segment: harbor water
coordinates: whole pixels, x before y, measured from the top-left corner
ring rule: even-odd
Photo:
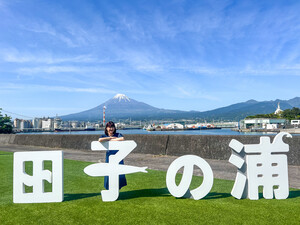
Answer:
[[[275,135],[278,133],[274,132],[240,132],[234,131],[229,128],[224,128],[220,129],[200,130],[192,130],[170,131],[149,131],[141,129],[136,129],[118,130],[119,133],[126,134],[134,134],[165,135]],[[103,130],[98,130],[94,131],[74,131],[68,132],[70,131],[62,132],[42,132],[22,133],[18,133],[21,134],[50,134],[54,135],[71,134],[99,134],[99,135],[104,133]]]

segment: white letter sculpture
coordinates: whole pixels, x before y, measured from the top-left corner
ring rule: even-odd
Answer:
[[[37,152],[18,152],[14,153],[13,190],[13,203],[35,203],[58,202],[63,202],[63,151],[39,151]],[[32,169],[33,175],[31,176],[25,173],[25,162],[30,162],[28,161],[32,161],[33,168]],[[52,192],[44,192],[44,181],[45,180],[52,184]],[[52,173],[48,170],[44,170],[44,161],[52,161]],[[25,193],[25,186],[32,186],[32,193]]]
[[[260,137],[260,144],[243,145],[243,144],[234,139],[230,142],[229,146],[233,149],[229,162],[236,166],[238,169],[236,179],[231,193],[236,199],[247,198],[254,200],[259,199],[258,188],[259,186],[263,186],[263,197],[266,199],[273,199],[273,189],[274,191],[276,199],[286,199],[289,194],[287,156],[284,154],[277,154],[289,151],[289,145],[284,143],[282,140],[283,136],[292,137],[289,133],[281,132],[275,136],[272,145],[269,137]],[[273,187],[278,185],[278,188]]]
[[[203,174],[203,181],[201,185],[197,188],[189,192],[193,198],[193,199],[198,200],[206,196],[210,191],[213,185],[213,173],[211,168],[209,164],[205,160],[198,156],[192,155],[186,155],[180,157],[173,161],[169,167],[167,172],[166,181],[167,187],[170,193],[175,197],[180,197],[187,196],[189,191],[189,187],[191,183],[193,174],[193,169],[194,165],[198,166],[202,170]],[[178,187],[175,182],[176,175],[178,171],[181,167],[184,167],[182,178]]]
[[[101,143],[97,141],[93,141],[91,145],[91,149],[95,151],[120,150],[117,153],[117,154],[109,156],[109,163],[98,163],[87,166],[84,170],[85,173],[90,176],[109,176],[109,190],[105,190],[101,191],[102,199],[104,201],[114,201],[118,199],[119,193],[119,175],[139,172],[143,172],[147,173],[147,167],[139,167],[124,165],[120,165],[119,162],[125,158],[137,145],[134,141],[110,141]]]

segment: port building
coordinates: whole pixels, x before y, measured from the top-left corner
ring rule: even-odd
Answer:
[[[286,124],[286,120],[285,119],[269,118],[254,118],[250,119],[245,119],[240,122],[240,127],[243,129],[277,129],[281,126],[283,126]]]

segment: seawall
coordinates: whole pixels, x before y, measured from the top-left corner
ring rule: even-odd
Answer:
[[[252,135],[244,135],[246,136],[238,135],[148,135],[139,134],[135,135],[124,135],[126,140],[133,140],[138,144],[134,152],[139,153],[161,155],[170,155],[179,156],[189,154],[194,154],[207,159],[228,160],[231,154],[231,149],[229,146],[230,140],[235,139],[244,144],[258,144],[260,141],[260,136]],[[43,134],[39,135],[13,134],[0,134],[0,144],[9,144],[26,145],[47,147],[54,148],[61,148],[81,150],[90,150],[91,142],[98,140],[99,135],[47,135]],[[290,151],[287,153],[288,157],[288,165],[300,165],[300,136],[294,136],[291,138],[284,137],[283,141],[290,145]],[[271,141],[273,140],[274,136],[271,136]]]

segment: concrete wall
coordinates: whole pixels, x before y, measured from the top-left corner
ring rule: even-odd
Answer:
[[[0,134],[0,144],[13,144],[14,142],[15,136],[17,135],[11,134]]]
[[[231,154],[231,149],[229,146],[230,140],[235,139],[244,144],[259,144],[260,140],[260,136],[248,135],[212,135],[198,135],[200,136],[192,135],[169,135],[169,139],[166,151],[166,155],[177,155],[192,154],[197,155],[201,157],[209,159],[228,160]],[[288,144],[289,144],[290,150],[287,154],[288,156],[288,161],[289,165],[300,165],[300,136],[293,136],[293,138],[288,138],[284,137],[283,141]],[[274,136],[271,136],[271,143],[273,140]]]
[[[228,145],[233,138],[244,144],[258,144],[260,136],[248,135],[192,135],[124,135],[126,140],[133,140],[137,143],[137,147],[134,151],[135,153],[139,153],[161,155],[172,155],[179,156],[189,154],[194,154],[209,159],[228,160],[231,154],[231,150]],[[92,141],[98,140],[99,135],[18,135],[8,135],[0,135],[0,144],[12,144],[25,145],[40,146],[56,148],[61,148],[83,150],[90,150],[90,146]],[[289,165],[300,165],[300,136],[293,136],[293,138],[284,138],[285,143],[289,144],[290,148],[288,155],[288,161]],[[273,140],[274,136],[270,138]]]

